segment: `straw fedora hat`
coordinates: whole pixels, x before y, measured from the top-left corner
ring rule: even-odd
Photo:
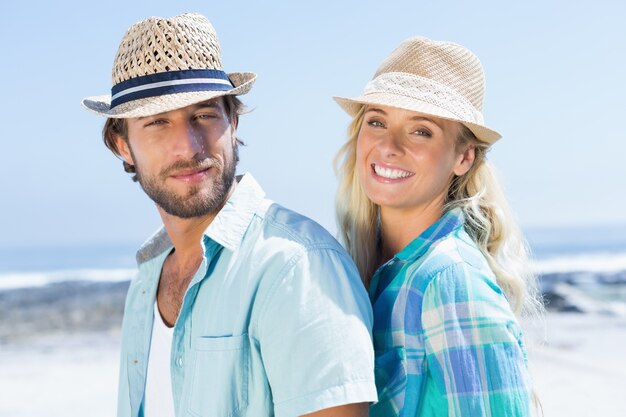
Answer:
[[[436,41],[421,37],[412,37],[401,43],[381,65],[360,96],[356,98],[334,97],[335,101],[348,113],[354,117],[363,105],[381,105],[395,107],[460,122],[471,130],[479,140],[492,144],[501,137],[500,133],[486,127],[482,115],[485,87],[484,73],[480,61],[471,51],[460,45],[449,42]]]
[[[216,31],[206,17],[199,14],[189,13],[167,19],[152,17],[139,22],[130,27],[121,42],[113,64],[111,95],[95,96],[86,98],[81,102],[85,108],[100,115],[115,118],[130,118],[148,116],[181,108],[220,96],[245,94],[250,90],[256,78],[255,73],[225,73],[222,66],[220,47]]]

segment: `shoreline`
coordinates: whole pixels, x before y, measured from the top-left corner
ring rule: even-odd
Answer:
[[[84,282],[71,281],[34,288],[26,288],[0,292],[0,392],[4,393],[0,406],[0,416],[29,417],[43,415],[47,417],[110,416],[115,414],[118,377],[120,332],[125,297],[129,282]],[[626,338],[626,304],[601,302],[585,296],[583,287],[570,286],[567,291],[554,287],[564,297],[559,305],[564,311],[548,310],[545,319],[545,334],[535,322],[524,326],[531,374],[546,417],[586,416],[621,417],[626,415],[626,401],[621,401],[626,373],[626,359],[623,354]]]
[[[121,324],[126,294],[130,281],[112,282],[68,281],[57,283],[52,283],[42,287],[22,288],[0,292],[0,346],[23,340],[27,341],[44,336],[82,334],[82,333],[115,331]]]

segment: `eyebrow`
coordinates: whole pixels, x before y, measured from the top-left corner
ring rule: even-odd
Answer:
[[[220,107],[215,100],[211,99],[211,100],[195,104],[194,106],[198,108],[218,108]]]
[[[213,99],[204,102],[198,103],[197,103],[193,105],[196,109],[202,109],[209,108],[218,109],[220,108],[216,101]],[[155,116],[156,115],[152,115],[148,116],[141,116],[136,119],[138,120],[142,120],[146,118]]]
[[[409,118],[412,121],[424,121],[429,122],[434,124],[443,130],[443,126],[441,124],[430,118],[422,116],[413,116]],[[365,112],[365,113],[372,112],[378,113],[383,115],[387,115],[387,112],[380,108],[372,107],[373,108],[368,108]]]

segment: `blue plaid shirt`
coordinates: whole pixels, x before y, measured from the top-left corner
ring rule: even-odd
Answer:
[[[369,289],[374,313],[374,342],[376,361],[376,379],[379,401],[370,408],[370,416],[409,416],[530,416],[531,388],[520,327],[486,260],[464,229],[464,217],[461,209],[454,209],[446,214],[394,257],[376,271]]]

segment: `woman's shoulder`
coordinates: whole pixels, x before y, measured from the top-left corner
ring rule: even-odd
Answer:
[[[470,286],[479,288],[481,292],[487,291],[491,294],[500,297],[502,291],[498,285],[495,275],[489,265],[487,260],[476,244],[461,226],[434,242],[421,257],[413,260],[405,270],[403,281],[403,286],[411,288],[416,294],[425,294],[428,289],[434,285],[438,287],[446,287],[450,292]]]
[[[456,269],[460,267],[472,271],[490,276],[494,276],[485,257],[481,252],[475,243],[463,228],[459,228],[445,237],[434,243],[424,255],[420,264],[420,273],[433,277],[448,269]]]
[[[429,291],[442,292],[450,295],[461,293],[470,294],[479,298],[497,299],[499,301],[505,301],[504,293],[498,284],[496,278],[485,257],[471,238],[462,228],[461,229],[434,243],[423,257],[418,267],[413,270],[410,274],[421,278],[415,281],[419,286],[420,293],[424,294]]]
[[[457,303],[475,303],[488,304],[491,310],[495,309],[501,312],[503,317],[506,316],[507,320],[512,318],[512,313],[503,291],[497,282],[495,275],[488,264],[487,260],[466,232],[462,230],[443,239],[431,248],[424,266],[429,278],[422,289],[427,299],[430,297],[442,304]]]

